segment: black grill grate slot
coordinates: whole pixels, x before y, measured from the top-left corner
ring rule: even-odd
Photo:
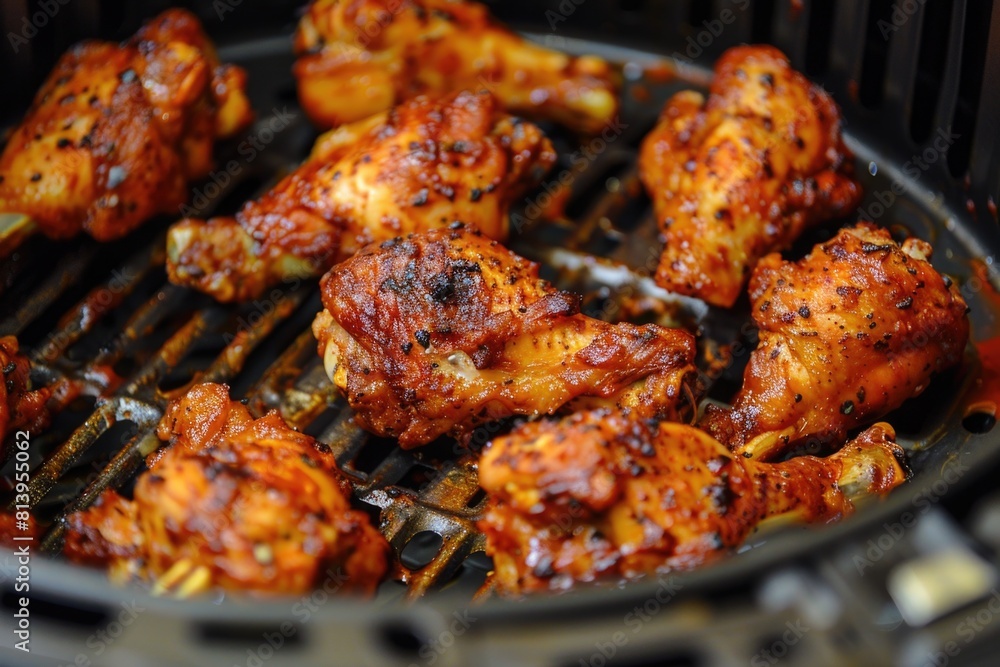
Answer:
[[[892,25],[894,11],[897,7],[892,0],[870,0],[870,5],[866,32],[864,38],[864,54],[859,86],[859,100],[867,108],[876,109],[880,106],[884,97],[884,87],[890,41],[894,38],[894,31],[886,27]]]
[[[933,131],[933,120],[942,84],[951,17],[950,3],[943,0],[927,0],[924,6],[915,83],[914,82],[910,122],[910,135],[914,141],[920,143],[928,139]]]
[[[751,40],[755,43],[767,43],[771,41],[772,31],[772,23],[774,15],[775,0],[756,0],[751,7],[752,16],[751,33]]]
[[[825,78],[829,64],[830,46],[833,32],[831,28],[835,13],[836,0],[814,0],[808,4],[808,38],[806,44],[804,67],[804,72],[814,78]]]
[[[963,33],[960,74],[957,99],[951,124],[953,132],[959,135],[955,142],[948,152],[948,166],[953,177],[965,177],[975,136],[978,108],[988,47],[987,42],[991,20],[992,3],[987,0],[967,0],[963,26]]]

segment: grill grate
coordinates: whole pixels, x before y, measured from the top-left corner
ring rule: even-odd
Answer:
[[[276,407],[292,425],[328,444],[352,481],[356,499],[380,515],[379,526],[397,554],[396,580],[406,585],[404,597],[415,599],[456,579],[484,573],[484,540],[473,525],[482,507],[473,454],[448,442],[407,453],[358,429],[324,373],[308,324],[321,306],[314,280],[279,290],[267,298],[241,307],[223,307],[164,281],[163,230],[168,221],[160,220],[125,241],[111,244],[59,244],[28,238],[3,266],[0,290],[0,334],[17,333],[34,360],[39,379],[66,382],[65,409],[50,434],[37,438],[30,496],[38,516],[55,521],[42,542],[45,549],[56,553],[62,541],[62,516],[89,505],[108,486],[127,490],[145,455],[159,444],[154,429],[168,401],[196,381],[228,382],[257,414]],[[707,350],[753,337],[744,314],[709,309],[700,302],[669,295],[650,281],[660,249],[655,222],[638,180],[635,152],[667,96],[686,83],[660,74],[643,78],[629,65],[621,126],[583,144],[548,126],[562,158],[545,183],[515,212],[513,250],[543,263],[557,286],[586,294],[585,312],[608,319],[625,318],[686,326],[700,332],[700,346]],[[202,215],[233,212],[241,198],[266,187],[305,156],[314,135],[300,112],[293,124],[250,161],[197,212]],[[272,39],[242,48],[258,110],[286,104],[287,81],[266,74],[290,69],[286,42]],[[955,411],[962,392],[944,388],[910,417],[893,419],[909,447],[926,446],[942,435],[940,427]],[[926,238],[935,224],[922,210],[894,212],[894,219]],[[959,254],[945,260],[944,270],[961,275],[968,270],[959,260],[969,253],[949,237],[942,246]],[[725,400],[741,370],[738,363],[722,375],[711,396]],[[831,235],[833,226],[812,231],[800,244],[800,251]],[[387,599],[399,596],[399,585],[389,582],[380,593]],[[481,445],[491,433],[481,429],[472,440]],[[219,160],[237,159],[235,145]],[[558,185],[564,172],[571,178],[569,186]],[[869,191],[885,183],[872,176]],[[603,263],[604,257],[632,268]]]

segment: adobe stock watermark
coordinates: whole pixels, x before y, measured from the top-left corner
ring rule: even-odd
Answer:
[[[656,591],[640,605],[637,605],[623,617],[623,624],[631,633],[621,630],[615,632],[609,637],[594,643],[595,650],[587,657],[579,658],[578,667],[605,667],[616,664],[612,661],[622,648],[628,645],[632,637],[639,634],[678,594],[683,586],[674,576],[661,575],[658,579],[659,585]]]
[[[418,649],[419,663],[410,663],[409,667],[420,667],[424,665],[428,666],[432,665],[451,648],[455,645],[457,638],[463,635],[477,622],[478,618],[471,613],[469,609],[454,611],[446,627],[434,638],[427,641]]]
[[[948,128],[939,128],[932,142],[921,153],[913,155],[901,166],[901,171],[915,183],[935,164],[945,156],[948,149],[962,136]],[[861,207],[858,212],[862,218],[871,221],[876,221],[890,208],[894,205],[898,198],[906,191],[902,182],[894,179],[889,188],[874,192],[871,196],[876,200],[865,207]],[[933,195],[929,193],[920,193],[929,200],[933,201]]]
[[[125,631],[146,609],[138,605],[135,599],[128,603],[123,602],[117,617],[108,622],[106,626],[90,635],[85,641],[85,645],[90,652],[81,652],[76,655],[71,663],[62,665],[59,667],[88,667],[105,664],[104,660],[98,660],[122,635]]]
[[[945,667],[981,632],[1000,615],[1000,591],[994,588],[988,601],[974,613],[970,613],[956,625],[954,634],[960,638],[963,643],[953,640],[946,642],[942,647],[941,651],[928,652],[925,667]]]
[[[37,36],[40,30],[56,17],[63,6],[67,5],[72,0],[40,0],[37,5],[39,9],[30,15],[22,16],[20,30],[16,32],[11,31],[7,33],[7,38],[13,51],[16,55],[22,47],[28,44],[30,40]]]
[[[560,23],[567,21],[575,12],[578,7],[584,4],[587,0],[562,0],[555,9],[550,9],[545,11],[545,18],[548,22],[550,28],[553,32],[557,30]]]
[[[206,178],[207,182],[193,190],[191,199],[180,206],[179,213],[186,218],[197,217],[208,208],[209,204],[223,193],[228,185],[271,143],[279,133],[287,129],[298,116],[295,112],[289,111],[286,105],[280,110],[275,107],[269,117],[256,123],[254,133],[247,136],[237,147],[237,153],[243,160],[230,159],[221,169],[213,170]]]
[[[703,55],[706,49],[710,48],[723,33],[727,27],[735,22],[739,12],[744,12],[751,6],[751,0],[728,0],[729,6],[723,8],[715,19],[702,21],[703,29],[693,35],[688,36],[687,43],[683,53],[676,51],[670,56],[676,61],[681,63],[690,64]]]
[[[906,511],[899,515],[897,520],[883,523],[884,532],[875,538],[869,539],[864,554],[854,554],[852,561],[861,577],[866,570],[882,559],[902,539],[906,532],[917,524],[919,517],[926,514],[971,468],[957,460],[953,460],[943,468],[940,478],[919,493],[912,501],[913,511]]]
[[[926,2],[926,0],[902,0],[894,3],[888,21],[884,19],[880,19],[876,24],[884,40],[888,41],[890,35],[897,31],[910,20]]]
[[[570,186],[576,176],[581,173],[613,144],[617,141],[630,126],[617,116],[605,126],[602,132],[568,156],[570,165],[553,178],[547,179],[540,187],[540,191],[525,200],[522,214],[516,211],[509,214],[510,227],[516,232],[522,231],[529,223],[539,219],[552,203],[560,190]]]
[[[811,629],[800,617],[794,621],[787,621],[785,625],[786,630],[768,646],[763,648],[751,658],[750,663],[751,667],[768,667],[777,663],[786,656],[792,647],[799,643]]]

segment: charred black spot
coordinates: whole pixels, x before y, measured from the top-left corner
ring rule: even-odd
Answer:
[[[414,336],[417,341],[420,345],[426,349],[430,346],[430,333],[427,331],[422,329],[415,332]]]
[[[728,473],[723,473],[720,477],[718,482],[709,486],[705,487],[704,492],[708,496],[719,513],[725,515],[736,496],[728,484]]]
[[[450,275],[444,273],[438,273],[431,279],[430,292],[430,296],[432,300],[438,303],[444,303],[455,297],[455,286]]]

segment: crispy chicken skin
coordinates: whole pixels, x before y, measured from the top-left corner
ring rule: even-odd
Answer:
[[[35,220],[45,234],[53,238],[70,238],[83,231],[102,242],[122,237],[152,215],[173,211],[186,201],[189,182],[209,173],[214,139],[229,136],[247,125],[253,116],[244,92],[246,75],[240,68],[220,64],[196,17],[185,11],[172,8],[147,23],[129,41],[122,44],[91,41],[78,44],[62,57],[37,95],[22,124],[14,132],[0,157],[0,211],[23,213]]]
[[[331,580],[344,592],[371,594],[386,573],[388,545],[363,513],[350,508],[346,484],[329,453],[308,436],[291,430],[275,411],[255,421],[242,404],[230,400],[225,385],[207,384],[194,387],[185,397],[173,403],[159,426],[159,435],[172,444],[149,458],[149,471],[139,476],[132,501],[109,489],[93,507],[69,517],[65,553],[76,562],[108,566],[113,580],[121,582],[134,578],[155,580],[154,590],[186,594],[216,588],[263,594],[299,594]]]
[[[12,336],[0,337],[0,366],[4,380],[0,385],[0,443],[14,430],[24,430],[37,433],[48,425],[50,417],[47,403],[51,395],[51,388],[43,387],[32,389],[29,377],[30,371],[30,361],[20,353],[17,339]]]
[[[437,230],[368,246],[352,258],[333,268],[320,283],[325,307],[312,326],[329,376],[346,394],[358,424],[377,435],[396,438],[404,449],[424,444],[444,434],[460,436],[482,423],[514,415],[552,414],[564,407],[617,406],[638,416],[675,419],[692,404],[694,341],[690,334],[653,325],[611,324],[579,314],[579,297],[556,290],[538,277],[538,265],[519,257],[474,229],[455,224],[451,229]]]
[[[785,248],[808,226],[847,214],[858,205],[863,192],[852,176],[851,158],[841,139],[839,110],[830,96],[791,68],[784,54],[770,46],[746,46],[730,49],[718,60],[708,98],[692,90],[676,94],[667,104],[656,127],[643,141],[639,161],[641,178],[652,200],[665,245],[655,279],[664,288],[703,299],[711,304],[727,307],[735,303],[753,267],[767,253]]]
[[[894,432],[888,424],[875,425],[828,459],[803,456],[780,463],[765,463],[736,456],[704,432],[682,423],[650,424],[605,411],[586,411],[559,420],[529,422],[490,443],[479,464],[480,483],[491,499],[479,526],[487,537],[487,552],[492,556],[499,590],[507,595],[569,588],[574,582],[591,581],[600,577],[631,578],[656,571],[685,570],[705,563],[740,545],[764,518],[786,514],[808,522],[831,522],[853,512],[853,497],[884,494],[907,479],[903,450],[894,443]]]
[[[841,231],[798,262],[783,261],[776,253],[765,258],[756,269],[750,283],[753,322],[759,327],[759,346],[750,356],[743,383],[731,410],[710,408],[703,423],[708,431],[725,443],[755,457],[779,455],[787,444],[814,437],[819,444],[840,441],[847,431],[878,418],[925,390],[933,375],[960,362],[969,336],[968,309],[956,286],[931,267],[931,245],[912,237],[899,246],[887,231],[865,222]]]
[[[583,133],[597,133],[617,115],[618,101],[610,65],[595,56],[572,57],[529,43],[492,18],[485,4],[460,0],[316,0],[309,5],[299,24],[294,44],[299,57],[294,67],[301,104],[316,125],[332,127],[362,119],[418,94],[440,95],[459,90],[490,90],[510,112],[538,119],[550,119]]]
[[[317,275],[368,243],[446,225],[458,220],[478,225],[490,237],[503,240],[508,234],[508,207],[540,181],[557,159],[550,142],[535,125],[505,115],[490,94],[458,93],[443,99],[416,98],[371,118],[333,130],[320,138],[307,161],[260,199],[248,202],[234,219],[184,220],[173,226],[168,236],[168,271],[173,282],[203,290],[221,301],[236,301],[259,297],[268,287],[284,280]]]

